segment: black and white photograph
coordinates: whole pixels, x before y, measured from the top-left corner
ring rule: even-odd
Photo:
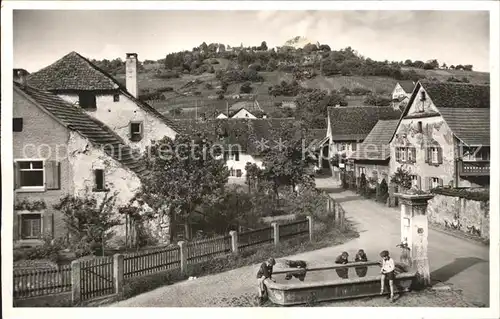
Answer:
[[[58,309],[114,308],[110,314],[127,315],[120,307],[149,308],[135,314],[162,316],[179,315],[193,307],[192,316],[209,316],[201,308],[239,308],[242,316],[348,316],[351,310],[362,316],[484,318],[499,318],[498,118],[499,100],[499,3],[495,1],[323,1],[310,3],[297,1],[7,1],[2,3],[1,169],[2,179],[2,296],[5,318],[56,316]],[[228,315],[221,309],[213,318]]]

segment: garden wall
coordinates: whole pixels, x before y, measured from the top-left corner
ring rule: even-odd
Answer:
[[[451,230],[456,230],[476,236],[489,241],[490,232],[489,201],[485,196],[476,196],[473,200],[470,195],[470,191],[461,195],[459,191],[455,191],[456,195],[450,190],[443,189],[442,191],[433,191],[435,197],[429,201],[427,210],[429,222]]]

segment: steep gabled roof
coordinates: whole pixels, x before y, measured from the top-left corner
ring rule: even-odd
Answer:
[[[425,90],[439,112],[454,134],[463,142],[469,145],[490,145],[490,89],[489,85],[481,85],[465,83],[428,81],[422,80],[417,83],[417,85],[403,113],[402,119],[407,115],[421,87]],[[391,139],[394,137],[395,131]]]
[[[388,159],[390,155],[389,144],[393,134],[397,127],[400,120],[379,120],[373,128],[362,144],[359,145],[357,150],[349,157],[353,159],[376,160],[384,160]]]
[[[198,132],[205,133],[210,140],[224,145],[231,144],[240,146],[242,151],[248,154],[254,155],[258,155],[262,150],[259,143],[267,140],[267,146],[272,147],[277,142],[277,138],[273,135],[273,131],[283,126],[294,125],[297,121],[293,118],[270,118],[266,119],[212,119],[204,121],[199,121],[188,119],[176,120],[178,125],[184,134],[193,135]]]
[[[102,147],[107,154],[140,176],[145,172],[145,166],[135,159],[131,148],[125,144],[121,138],[115,135],[113,131],[102,123],[94,119],[88,115],[81,109],[68,103],[57,96],[49,92],[40,90],[29,86],[22,86],[14,81],[14,89],[20,92],[32,101],[55,117],[58,121],[69,129],[79,133],[93,144]]]
[[[108,73],[98,67],[86,58],[73,51],[63,57],[54,63],[34,73],[30,74],[27,78],[27,83],[31,86],[41,90],[55,92],[94,91],[113,91],[120,92],[125,95],[144,110],[160,119],[167,125],[171,127],[174,131],[178,130],[173,121],[163,115],[150,105],[144,102],[139,100],[129,93],[125,87]]]
[[[47,91],[69,91],[73,90],[78,91],[87,90],[91,91],[112,90],[116,90],[121,87],[120,83],[110,76],[104,71],[76,52],[73,51],[63,57],[52,64],[40,70],[29,75],[27,78],[29,85]]]
[[[406,93],[410,94],[412,93],[415,86],[415,83],[413,81],[409,80],[403,80],[398,82],[403,89]]]
[[[375,125],[380,120],[390,120],[399,119],[401,115],[400,110],[395,110],[391,107],[371,106],[361,106],[359,107],[329,107],[328,110],[333,140],[362,140],[366,138]]]
[[[477,145],[490,146],[490,108],[442,108],[439,110],[441,115],[452,131],[462,142],[468,145]]]

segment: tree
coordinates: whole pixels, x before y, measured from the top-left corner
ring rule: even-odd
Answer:
[[[468,71],[472,71],[473,67],[473,65],[464,65],[463,68],[463,70]]]
[[[421,68],[419,69],[423,68],[425,63],[422,61],[418,60],[413,62],[413,67],[417,68]]]
[[[280,186],[290,186],[293,190],[297,184],[303,183],[308,173],[308,169],[315,161],[308,152],[303,152],[303,147],[302,143],[306,135],[305,127],[300,122],[291,124],[285,122],[279,127],[272,129],[272,135],[275,141],[281,141],[281,145],[268,148],[262,152],[263,158],[263,168],[262,175],[264,179],[271,183],[276,199],[278,199],[278,191]]]
[[[447,64],[443,62],[442,66],[440,67],[443,69],[448,69],[448,68]]]
[[[243,83],[240,87],[240,93],[248,93],[252,92],[253,89],[250,82],[247,82]]]
[[[347,103],[341,95],[335,92],[327,93],[329,92],[317,89],[313,89],[299,94],[296,99],[297,107],[295,113],[296,117],[302,120],[310,127],[321,128],[325,128],[326,124],[325,119],[327,116],[327,110],[328,106],[340,105],[341,106],[347,106]]]
[[[325,44],[323,44],[319,46],[319,50],[327,52],[330,52],[331,50],[330,46]]]
[[[267,51],[268,49],[266,41],[262,41],[262,42],[259,48],[260,50]]]
[[[403,189],[401,190],[407,190],[411,189],[412,185],[412,175],[406,170],[401,167],[398,167],[396,171],[392,177],[391,178],[391,183],[393,183],[397,185]]]
[[[409,67],[413,66],[412,60],[408,59],[406,61],[405,59],[404,65]]]
[[[112,228],[121,224],[114,212],[114,205],[116,201],[115,195],[110,195],[106,193],[103,199],[99,202],[94,196],[88,196],[80,197],[68,195],[60,199],[58,203],[54,205],[54,208],[62,213],[64,222],[69,235],[71,245],[78,255],[81,256],[91,253],[103,255],[106,243],[114,235]]]
[[[220,145],[213,145],[202,133],[198,133],[193,137],[182,134],[177,135],[175,140],[165,137],[149,147],[144,158],[149,174],[144,178],[141,191],[139,195],[150,207],[162,214],[167,214],[171,218],[175,216],[184,221],[186,237],[190,239],[189,224],[191,215],[195,208],[202,204],[206,204],[215,200],[221,194],[228,179],[229,174],[224,161],[220,157],[222,150]]]

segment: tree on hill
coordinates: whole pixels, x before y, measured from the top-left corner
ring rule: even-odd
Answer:
[[[240,87],[240,93],[251,93],[253,89],[250,82],[247,82],[243,83]]]
[[[330,52],[331,50],[330,46],[325,44],[321,44],[319,47],[319,50],[327,52]]]
[[[413,64],[412,60],[408,59],[406,61],[405,59],[404,65],[409,67],[413,66]]]
[[[299,94],[296,99],[297,107],[295,113],[296,118],[302,120],[308,127],[321,128],[326,128],[326,120],[328,106],[340,105],[341,106],[347,106],[347,103],[341,95],[335,92],[330,93],[317,89],[312,89],[310,90]]]
[[[262,42],[259,48],[260,50],[267,51],[268,49],[266,41],[262,41]]]
[[[473,67],[473,65],[464,65],[463,68],[463,70],[468,71],[472,71]]]
[[[416,68],[421,68],[419,69],[423,68],[425,63],[423,61],[417,60],[418,61],[414,61],[412,66]]]
[[[161,214],[167,214],[171,218],[175,217],[185,222],[186,236],[189,240],[189,223],[191,215],[197,206],[211,202],[220,196],[228,179],[229,174],[224,161],[217,158],[221,153],[221,149],[214,146],[203,134],[196,134],[196,137],[180,134],[173,140],[167,137],[152,144],[147,151],[144,160],[149,173],[143,180],[141,192],[137,195],[153,209]]]

